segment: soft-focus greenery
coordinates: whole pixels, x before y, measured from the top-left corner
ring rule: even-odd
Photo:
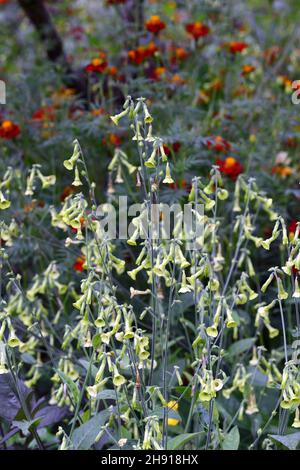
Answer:
[[[7,104],[1,106],[0,123],[1,295],[0,328],[0,440],[2,448],[15,449],[250,449],[294,449],[300,445],[299,418],[300,390],[297,350],[300,331],[298,271],[300,267],[299,214],[299,154],[300,136],[299,105],[292,103],[293,81],[300,80],[299,7],[297,0],[259,1],[254,0],[132,1],[134,15],[128,15],[127,2],[47,2],[73,70],[86,72],[89,100],[80,99],[65,85],[61,69],[47,60],[44,47],[15,1],[0,2],[0,78],[6,82]],[[154,202],[204,204],[203,234],[197,251],[189,251],[175,226],[171,240],[151,239],[106,240],[96,209],[100,201],[117,205],[118,195],[127,195],[130,203],[142,202],[148,223]],[[154,35],[151,24],[161,30]]]

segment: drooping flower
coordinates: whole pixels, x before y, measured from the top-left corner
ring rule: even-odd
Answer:
[[[196,40],[197,40],[201,37],[203,37],[207,36],[210,32],[210,28],[206,25],[199,21],[192,23],[188,23],[185,28],[189,35],[190,34]]]
[[[162,30],[166,28],[166,26],[165,22],[162,21],[159,15],[152,15],[149,20],[145,22],[145,26],[148,31],[154,34],[157,34]]]
[[[19,126],[13,122],[9,120],[3,120],[0,126],[0,137],[9,140],[16,138],[20,133],[21,131]]]
[[[228,176],[234,181],[235,181],[239,174],[241,174],[244,170],[243,166],[233,157],[228,157],[224,160],[217,160],[216,163],[219,167],[220,172]]]

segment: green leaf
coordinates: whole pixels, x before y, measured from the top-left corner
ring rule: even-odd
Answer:
[[[202,432],[197,432],[195,433],[188,433],[179,435],[169,440],[168,439],[168,444],[167,446],[168,450],[176,450],[181,448],[186,444],[191,441],[195,438],[205,434]]]
[[[95,442],[97,436],[101,430],[101,427],[105,424],[108,419],[110,415],[111,411],[109,408],[108,410],[104,410],[99,413],[88,421],[77,428],[74,432],[71,440],[73,444],[74,450],[86,450],[90,449]]]
[[[238,341],[232,344],[228,349],[228,355],[231,356],[235,356],[241,354],[246,351],[250,349],[254,345],[255,341],[255,338],[247,338]]]
[[[298,447],[300,443],[300,432],[290,434],[286,435],[269,435],[269,436],[275,443],[283,445],[285,447],[290,450],[296,450]]]
[[[61,371],[57,369],[56,371],[57,373],[60,377],[63,383],[67,385],[68,388],[72,398],[75,404],[77,403],[80,397],[80,393],[78,388],[76,384],[65,374]]]
[[[237,426],[236,426],[231,429],[231,430],[225,437],[222,446],[223,450],[238,450],[240,441],[240,436],[239,431]]]
[[[36,427],[39,424],[42,419],[42,417],[38,417],[38,418],[29,421],[25,420],[19,421],[14,421],[12,422],[13,426],[17,427],[20,431],[22,431],[25,436],[27,436],[32,429]]]

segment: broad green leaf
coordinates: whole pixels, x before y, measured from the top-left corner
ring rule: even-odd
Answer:
[[[110,415],[111,411],[110,409],[106,410],[103,410],[88,421],[77,428],[74,432],[71,440],[73,444],[74,450],[86,450],[90,449],[95,442],[97,436],[101,430],[101,427],[105,424],[108,419]]]
[[[238,427],[236,426],[235,425],[225,437],[223,442],[222,445],[223,450],[238,450],[240,441],[240,437]]]
[[[238,341],[232,344],[228,349],[228,356],[235,356],[241,354],[249,349],[253,346],[255,342],[255,338],[247,338]]]
[[[195,433],[188,433],[179,435],[169,440],[168,439],[168,444],[167,446],[168,450],[176,450],[181,448],[186,444],[191,441],[195,438],[205,434],[202,432],[197,432]]]
[[[13,421],[12,423],[14,427],[16,427],[23,432],[24,435],[28,435],[31,430],[32,429],[38,426],[42,418],[40,417],[33,420],[27,421],[28,420],[17,421]]]
[[[298,447],[300,443],[300,432],[296,432],[291,434],[285,435],[269,435],[270,438],[276,443],[278,443],[282,445],[290,450],[296,450]]]

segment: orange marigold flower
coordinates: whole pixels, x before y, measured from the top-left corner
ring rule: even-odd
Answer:
[[[103,108],[95,108],[91,110],[91,114],[95,117],[102,115],[106,114],[105,113],[105,109]]]
[[[151,56],[155,54],[158,50],[157,46],[156,45],[152,40],[146,47],[145,45],[145,52],[146,56]]]
[[[16,138],[20,133],[21,132],[20,127],[16,124],[9,120],[3,120],[0,126],[0,137],[8,140]]]
[[[102,73],[106,69],[108,65],[106,59],[105,61],[105,57],[97,57],[99,58],[94,58],[85,68],[86,72],[91,72]]]
[[[114,76],[114,77],[118,75],[118,68],[115,66],[110,66],[109,68],[108,66],[107,72],[109,75]]]
[[[185,28],[188,33],[193,36],[195,40],[197,40],[201,37],[203,37],[207,36],[210,32],[210,28],[206,25],[199,21],[198,22],[192,23],[187,24]]]
[[[218,152],[226,152],[231,150],[231,144],[225,139],[221,136],[211,136],[207,138],[206,143],[207,147],[212,149]]]
[[[34,112],[34,113],[32,116],[32,120],[35,121],[43,121],[41,120],[50,121],[54,121],[55,117],[54,108],[53,106],[47,106],[43,107]]]
[[[152,42],[151,42],[147,45],[140,46],[136,49],[130,50],[128,53],[128,57],[131,61],[137,65],[141,64],[145,59],[149,57],[154,55],[157,50],[158,50],[156,45]]]
[[[165,76],[166,72],[166,68],[161,66],[162,67],[157,67],[151,72],[150,77],[151,79],[155,80],[159,80]]]
[[[75,271],[82,272],[84,270],[85,258],[82,254],[81,256],[77,257],[74,264],[73,263],[73,268]]]
[[[185,84],[187,82],[178,74],[174,74],[171,78],[170,82],[177,86],[180,86]]]
[[[218,165],[220,172],[226,175],[231,179],[235,181],[239,174],[241,174],[244,170],[243,166],[233,157],[228,157],[224,160],[218,160],[216,161],[216,165]]]
[[[240,53],[244,51],[244,50],[248,48],[248,44],[246,42],[236,41],[232,41],[228,44],[229,50],[232,54]]]
[[[186,49],[182,47],[177,47],[173,49],[171,58],[171,62],[172,64],[176,64],[176,63],[184,60],[188,57],[188,53]]]
[[[102,142],[104,145],[108,145],[119,146],[121,145],[121,137],[118,135],[114,133],[110,133],[107,137],[103,138]]]
[[[274,166],[273,165],[272,172],[274,174],[276,174],[282,177],[283,178],[285,178],[289,176],[293,173],[293,169],[291,167],[279,164]]]
[[[255,71],[256,67],[250,64],[245,64],[244,66],[243,64],[242,71],[242,76],[245,76],[249,74],[254,71]]]
[[[165,22],[162,21],[159,15],[152,15],[148,21],[146,21],[145,26],[148,31],[154,34],[157,34],[162,30],[166,28],[166,26]]]

